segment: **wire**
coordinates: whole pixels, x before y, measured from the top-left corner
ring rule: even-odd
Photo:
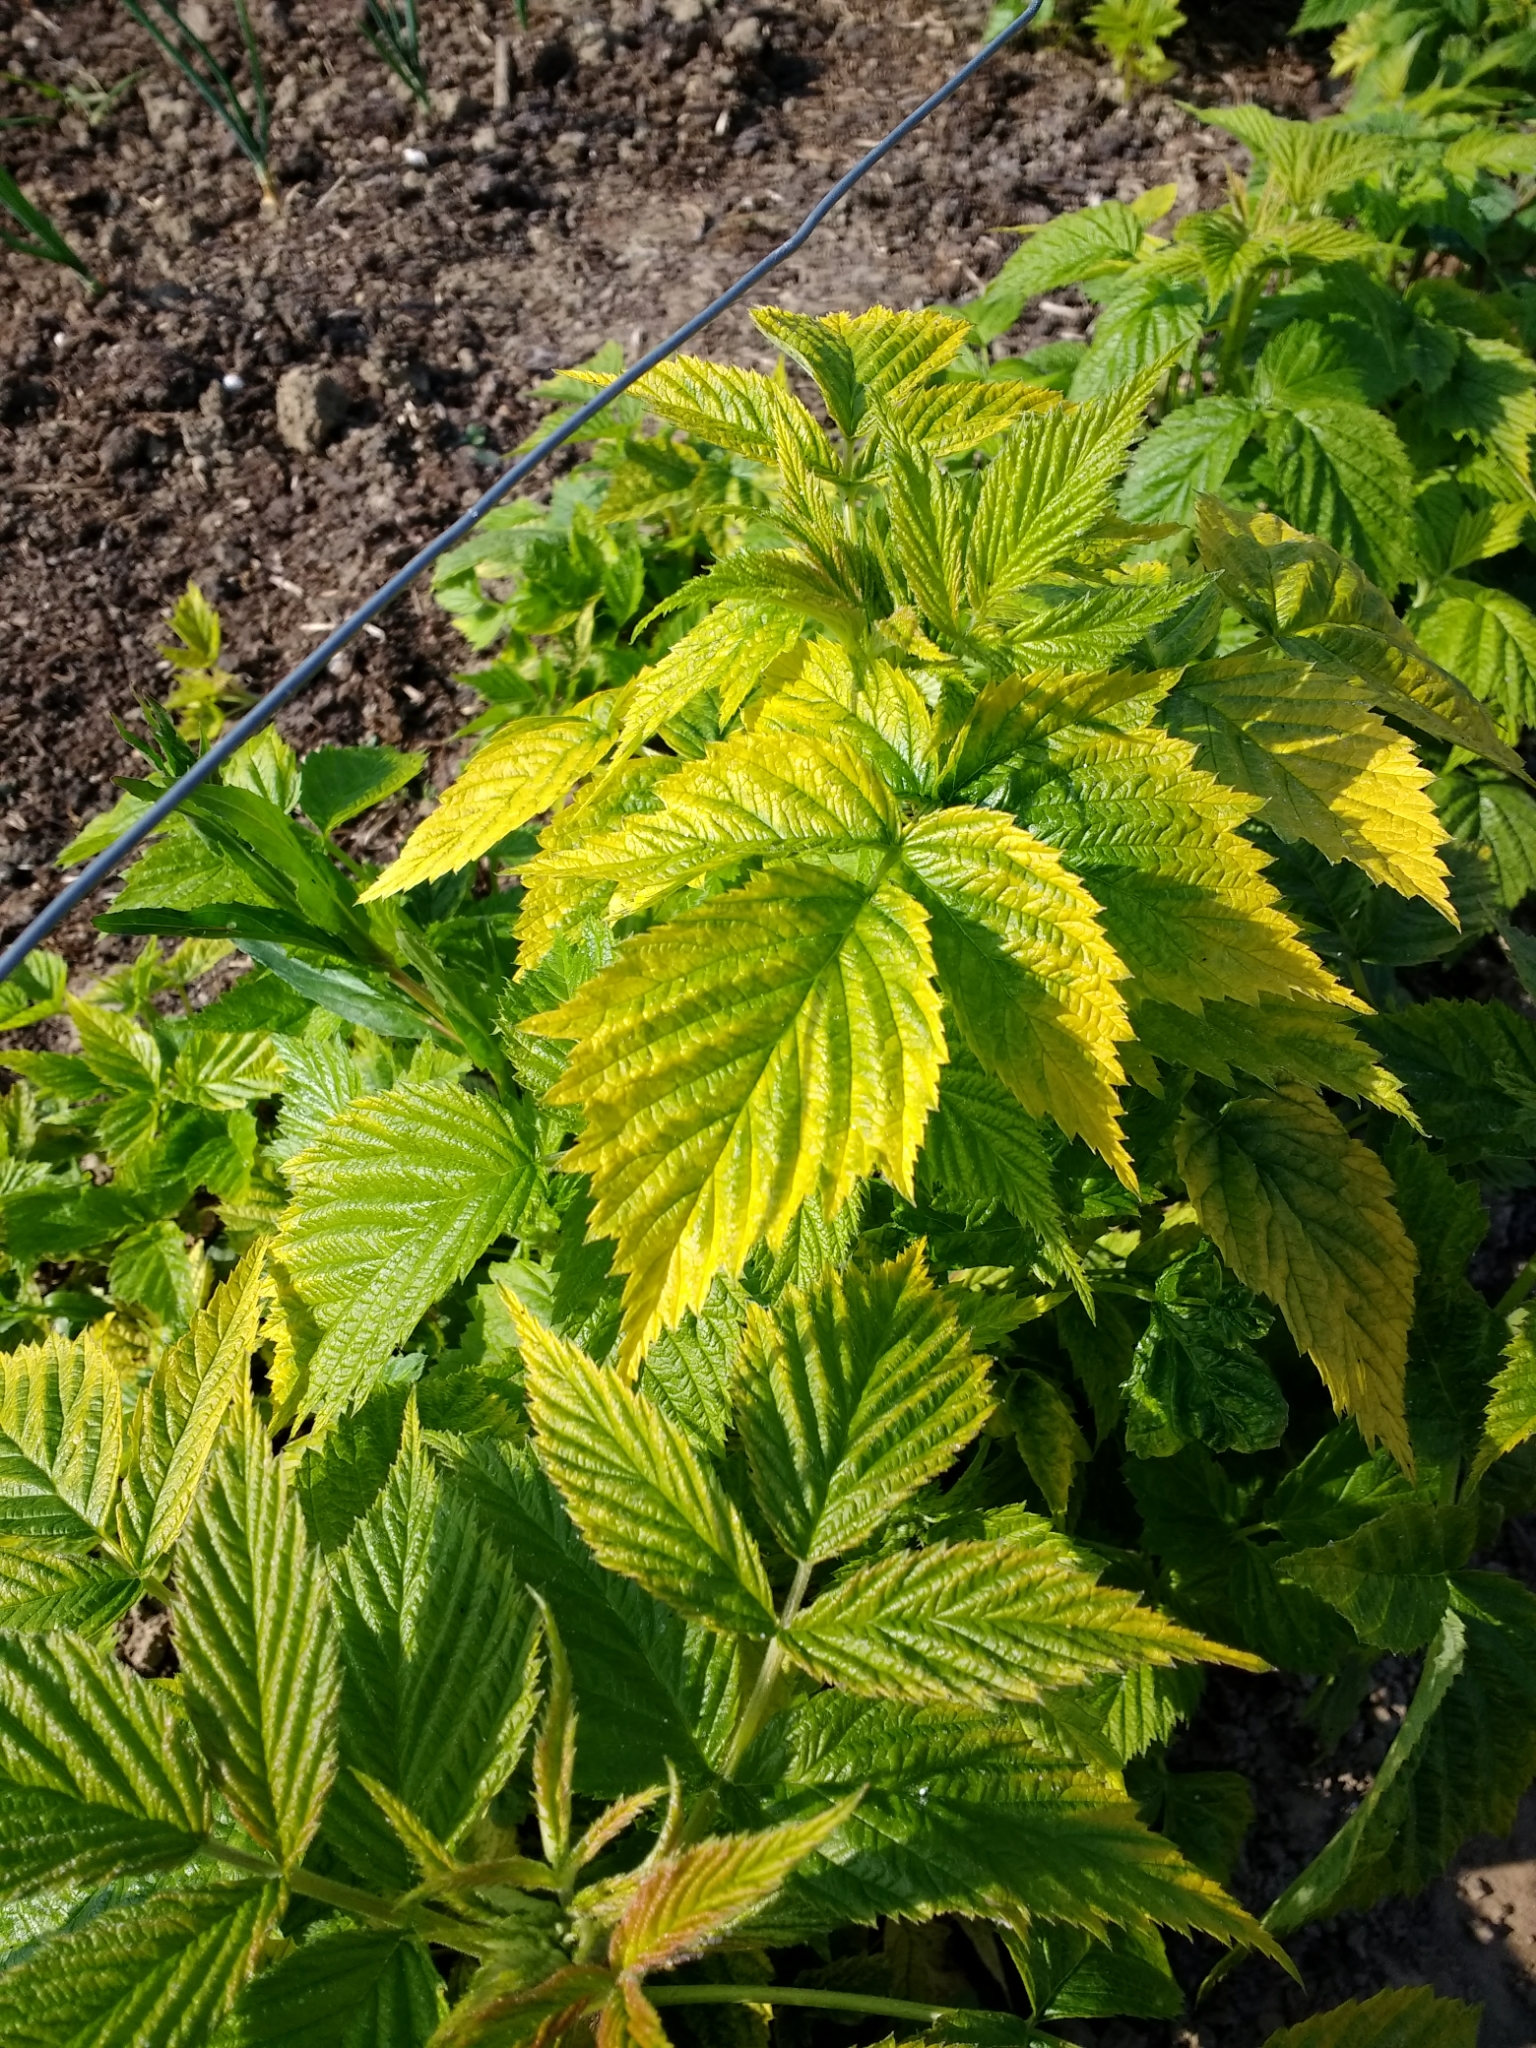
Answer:
[[[612,402],[738,302],[762,280],[800,250],[832,210],[879,162],[962,88],[995,55],[1026,28],[1040,10],[1044,0],[1030,0],[1021,13],[843,175],[812,208],[796,230],[727,289],[580,408],[499,477],[475,504],[398,570],[230,728],[24,929],[0,955],[0,983],[7,979],[25,958],[110,877],[116,868],[179,807],[184,798],[206,780],[444,554],[468,534],[512,490]]]

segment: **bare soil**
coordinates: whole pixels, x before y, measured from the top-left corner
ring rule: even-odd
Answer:
[[[529,388],[613,336],[633,352],[656,340],[783,237],[838,171],[954,69],[975,44],[982,0],[932,0],[925,14],[871,0],[533,0],[527,33],[485,0],[425,13],[435,113],[424,121],[333,0],[252,0],[267,67],[282,212],[272,219],[228,135],[110,0],[60,0],[49,13],[0,0],[0,68],[56,84],[141,76],[96,130],[78,117],[6,133],[7,162],[108,286],[96,297],[68,272],[0,253],[0,936],[16,931],[58,885],[51,860],[130,763],[112,720],[164,687],[155,652],[170,605],[191,576],[222,609],[229,655],[252,690],[268,687],[345,611],[475,497],[537,416]],[[1218,196],[1231,147],[1173,103],[1256,98],[1294,113],[1319,98],[1316,59],[1265,45],[1279,18],[1266,6],[1209,7],[1176,49],[1185,67],[1169,90],[1123,107],[1105,70],[1071,48],[1025,49],[996,63],[869,181],[759,299],[812,310],[926,303],[971,292],[1011,247],[1000,226],[1174,182],[1184,206]],[[470,702],[449,680],[467,654],[421,589],[279,721],[291,739],[442,744]],[[277,382],[294,368],[323,379],[335,415],[319,446],[295,449],[278,430]],[[740,360],[767,359],[742,310],[699,345]],[[510,106],[494,114],[494,40],[506,30],[513,44]],[[81,966],[112,957],[82,914],[63,941]],[[1037,334],[1078,332],[1089,309],[1054,301]],[[0,115],[35,115],[48,104],[21,88],[0,86]],[[214,49],[233,58],[231,11],[211,0]]]
[[[13,935],[59,885],[53,858],[132,764],[114,723],[165,686],[155,649],[176,594],[195,577],[223,612],[228,657],[252,691],[270,686],[332,623],[472,500],[537,416],[531,386],[614,336],[632,353],[654,341],[780,239],[837,173],[974,47],[982,0],[926,0],[926,12],[870,0],[533,0],[526,33],[486,0],[426,13],[435,112],[424,121],[360,39],[339,0],[257,0],[283,205],[274,219],[224,133],[109,0],[52,0],[47,13],[0,0],[0,68],[57,84],[142,74],[109,119],[6,130],[6,161],[102,278],[102,294],[43,264],[0,255],[0,936]],[[1010,246],[998,229],[1073,206],[1176,183],[1181,208],[1214,201],[1226,179],[1229,146],[1176,104],[1252,99],[1300,115],[1327,97],[1318,50],[1284,43],[1288,7],[1214,3],[1192,11],[1171,87],[1125,107],[1104,70],[1073,47],[1027,48],[1000,60],[873,178],[759,298],[812,311],[952,299],[978,288]],[[1061,2030],[1103,2048],[1245,2048],[1305,2012],[1394,1983],[1421,1982],[1486,2005],[1480,2048],[1536,2048],[1536,1808],[1507,1844],[1477,1845],[1429,1895],[1305,1930],[1293,1945],[1307,1989],[1252,1963],[1228,1980],[1194,2024],[1082,2023]],[[1235,1884],[1260,1909],[1317,1849],[1368,1784],[1408,1693],[1409,1673],[1390,1667],[1334,1758],[1319,1760],[1290,1681],[1218,1678],[1187,1740],[1186,1764],[1246,1772],[1260,1816]],[[295,745],[377,739],[433,748],[440,783],[470,697],[451,680],[467,654],[420,590],[280,719]],[[277,385],[293,369],[332,381],[318,396],[330,421],[306,448],[279,432]],[[739,361],[767,360],[745,312],[734,313],[701,345]],[[1065,294],[1014,345],[1083,330],[1089,310]],[[85,969],[114,955],[82,914],[63,935],[70,960]],[[930,1982],[956,1948],[921,1937],[905,1960],[913,1983]],[[493,47],[511,36],[511,104],[495,112]],[[36,115],[45,104],[21,88],[0,87],[0,116]]]

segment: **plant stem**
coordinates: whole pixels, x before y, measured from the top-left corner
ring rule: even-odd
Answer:
[[[1239,286],[1230,309],[1223,337],[1219,361],[1219,384],[1222,389],[1246,392],[1247,379],[1242,360],[1247,333],[1263,290],[1266,273],[1259,267]]]
[[[285,1882],[291,1892],[311,1898],[369,1922],[410,1930],[425,1940],[477,1957],[487,1953],[490,1946],[477,1937],[477,1930],[451,1918],[417,1906],[407,1907],[302,1869],[286,1873],[270,1859],[223,1842],[209,1841],[207,1851],[217,1861],[272,1882]]]
[[[779,1631],[767,1646],[751,1692],[739,1718],[722,1772],[727,1782],[731,1779],[766,1718],[773,1690],[783,1663],[782,1631],[791,1625],[803,1603],[812,1573],[812,1564],[797,1563],[795,1576],[787,1594],[779,1618]]]
[[[1496,1305],[1494,1313],[1501,1317],[1508,1317],[1526,1298],[1536,1285],[1536,1252],[1533,1252],[1521,1268],[1515,1279]]]
[[[815,1988],[783,1987],[774,1985],[698,1984],[653,1987],[646,1985],[646,1996],[655,2007],[738,2003],[795,2006],[906,2020],[929,2025],[958,2009],[925,2005],[898,1999]]]

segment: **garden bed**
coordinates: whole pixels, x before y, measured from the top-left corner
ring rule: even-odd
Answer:
[[[170,606],[191,576],[221,608],[228,656],[252,690],[267,688],[341,615],[469,503],[538,415],[530,387],[614,337],[632,352],[656,340],[786,234],[833,176],[956,66],[974,41],[977,8],[945,0],[905,25],[879,4],[702,7],[534,1],[527,33],[512,34],[515,84],[507,115],[493,117],[493,10],[428,15],[423,34],[441,111],[426,128],[337,4],[258,9],[272,86],[281,218],[261,216],[255,179],[129,20],[104,0],[45,13],[6,7],[0,68],[63,83],[79,62],[110,84],[137,68],[139,84],[94,133],[80,120],[8,135],[9,162],[109,287],[96,299],[70,274],[8,256],[0,335],[0,615],[11,682],[0,703],[0,933],[9,938],[54,890],[53,855],[105,801],[128,758],[112,721],[161,688],[155,653]],[[870,181],[758,298],[809,310],[926,303],[971,292],[1011,245],[996,227],[1174,181],[1184,205],[1219,197],[1233,147],[1158,93],[1121,107],[1104,66],[1064,48],[1006,54]],[[447,678],[465,652],[421,590],[279,720],[293,741],[443,742],[463,713]],[[1265,50],[1263,11],[1216,6],[1174,46],[1187,68],[1171,90],[1200,102],[1255,96],[1291,114],[1317,102],[1320,66],[1282,47]],[[295,450],[279,433],[275,387],[295,368],[332,380],[338,413],[321,447]],[[741,310],[709,335],[711,353],[767,363],[770,356]],[[110,959],[81,914],[63,942],[72,960]],[[1090,310],[1080,303],[1041,322],[1042,335],[1078,332]],[[31,114],[43,102],[9,87],[4,110]]]
[[[10,137],[20,181],[58,220],[107,287],[92,297],[68,274],[10,259],[0,342],[0,611],[10,679],[0,697],[0,936],[11,936],[57,887],[56,850],[108,802],[129,758],[114,722],[164,687],[155,652],[167,612],[190,576],[220,607],[230,663],[253,692],[270,686],[322,632],[471,501],[539,415],[533,386],[613,338],[634,355],[783,237],[833,175],[953,68],[974,38],[976,9],[938,0],[921,19],[895,23],[884,6],[579,0],[513,34],[511,104],[493,109],[494,38],[506,25],[483,3],[425,26],[436,101],[424,123],[354,33],[347,7],[264,7],[257,22],[269,63],[281,214],[262,214],[250,173],[114,10],[94,0],[50,14],[10,9],[0,66],[62,84],[78,61],[108,83],[142,64],[138,87],[96,131],[75,118]],[[1317,58],[1265,42],[1261,11],[1214,6],[1173,46],[1184,73],[1169,89],[1122,105],[1101,66],[1065,47],[1005,56],[861,191],[839,220],[758,296],[808,311],[958,299],[992,275],[1008,245],[999,227],[1170,182],[1182,208],[1217,198],[1234,150],[1175,103],[1253,100],[1297,116],[1325,95]],[[1457,1870],[1421,1897],[1306,1928],[1291,1944],[1306,1992],[1255,1961],[1219,1988],[1198,2023],[1060,2021],[1058,2031],[1099,2048],[1240,2048],[1304,2013],[1387,1984],[1424,1982],[1487,2007],[1479,2048],[1526,2048],[1536,2036],[1536,1829],[1529,1810],[1511,1843],[1471,1845]],[[1297,1680],[1219,1675],[1173,1757],[1182,1767],[1243,1772],[1259,1813],[1232,1889],[1258,1911],[1294,1878],[1366,1790],[1413,1687],[1412,1663],[1385,1664],[1360,1719],[1320,1767]],[[279,721],[296,747],[366,740],[433,748],[438,786],[455,765],[454,732],[473,700],[449,681],[465,652],[423,589],[389,616]],[[892,1938],[889,1979],[899,1996],[977,2006],[995,1995],[970,1946],[945,1922]],[[1082,333],[1092,311],[1075,291],[1042,305],[1009,346]],[[89,969],[129,950],[80,914],[61,938],[71,965]],[[708,337],[711,354],[767,366],[773,358],[741,312]],[[368,820],[375,859],[425,807],[405,797]],[[1536,1582],[1519,1524],[1485,1566]]]

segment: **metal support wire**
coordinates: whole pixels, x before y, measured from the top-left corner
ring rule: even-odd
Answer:
[[[474,529],[480,520],[554,452],[573,439],[590,420],[739,301],[761,281],[801,249],[830,212],[889,153],[963,87],[995,55],[1024,30],[1039,12],[1044,0],[1029,0],[1023,11],[841,177],[813,207],[796,230],[727,289],[584,405],[503,473],[468,511],[417,553],[234,724],[100,855],[93,859],[0,955],[0,981],[4,981],[173,811],[314,678],[426,570]]]

